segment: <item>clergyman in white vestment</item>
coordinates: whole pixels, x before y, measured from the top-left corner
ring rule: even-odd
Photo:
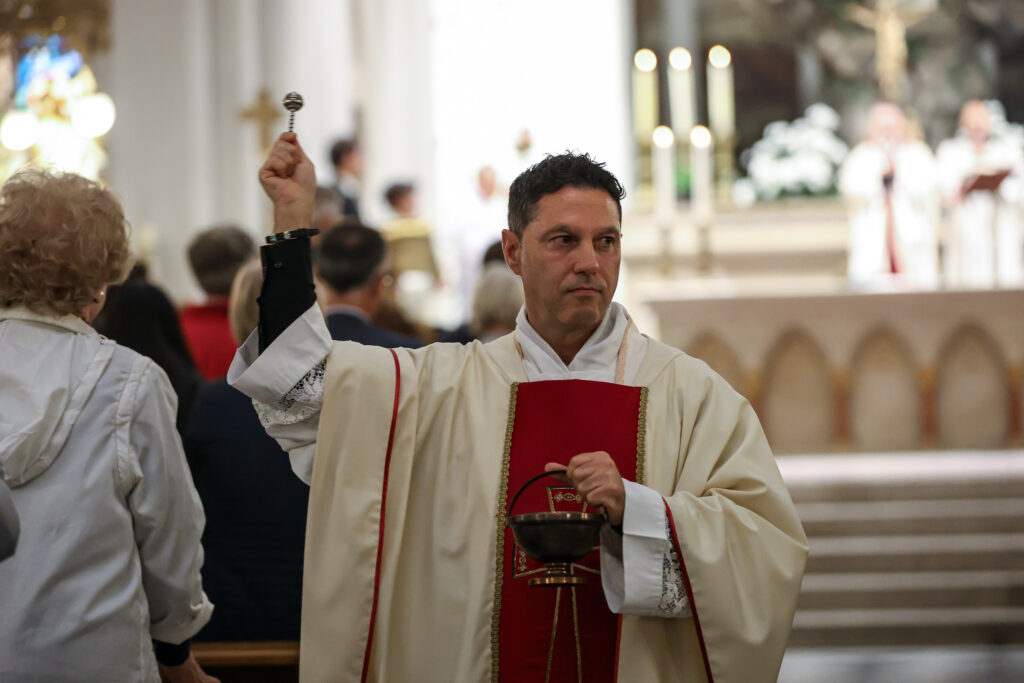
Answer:
[[[237,353],[228,381],[251,397],[268,431],[288,451],[296,474],[311,484],[303,606],[301,673],[303,680],[435,681],[534,680],[523,661],[540,658],[539,680],[773,681],[777,676],[792,620],[807,552],[806,538],[756,416],[747,402],[704,364],[640,334],[622,307],[611,303],[619,271],[622,188],[614,177],[584,154],[550,157],[521,175],[510,191],[510,228],[501,234],[506,261],[522,277],[526,302],[513,333],[487,344],[436,344],[414,350],[365,347],[351,342],[331,342],[318,309],[311,305],[259,354],[256,331]],[[506,565],[501,552],[509,548],[503,519],[525,406],[516,404],[548,387],[606,395],[617,387],[639,401],[632,428],[634,449],[620,465],[607,451],[569,453],[545,468],[568,467],[566,481],[585,504],[605,510],[598,566],[586,570],[597,574],[611,639],[606,653],[580,648],[594,624],[574,623],[576,653],[565,670],[553,666],[573,643],[555,639],[561,606],[555,600],[554,615],[508,629],[506,615],[523,606],[501,601],[516,584],[519,568]],[[285,133],[260,172],[280,230],[301,226],[311,218],[314,173],[293,134]],[[588,412],[600,412],[584,400],[549,409],[572,418],[567,430],[606,429],[606,425],[586,424]],[[528,588],[521,603],[550,601],[552,589]],[[577,593],[573,590],[561,628],[575,621]]]
[[[937,224],[938,212],[938,180],[934,158],[925,144],[905,139],[905,121],[902,113],[895,105],[883,103],[873,106],[869,119],[869,137],[850,152],[840,171],[839,188],[850,213],[848,276],[856,283],[874,282],[885,276],[893,276],[913,286],[934,287],[938,282]]]
[[[966,103],[961,110],[959,135],[941,143],[937,151],[943,194],[950,211],[949,232],[944,261],[944,273],[947,285],[973,287],[1020,286],[1024,280],[1024,242],[1022,238],[1022,210],[1024,206],[1024,150],[1013,140],[992,138],[991,114],[984,102],[973,100]],[[997,188],[967,191],[972,180],[979,174],[990,174],[1009,171]]]

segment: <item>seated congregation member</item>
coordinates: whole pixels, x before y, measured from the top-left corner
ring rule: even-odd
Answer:
[[[120,204],[110,192],[77,175],[30,170],[18,172],[0,190],[0,463],[20,518],[21,532],[16,555],[0,564],[0,680],[9,683],[33,681],[208,681],[189,652],[188,640],[209,620],[213,607],[201,589],[203,514],[175,428],[175,397],[166,375],[153,361],[98,334],[89,324],[104,305],[107,288],[124,277],[130,261],[128,232]]]
[[[220,380],[205,385],[198,395],[184,441],[185,450],[205,512],[203,587],[217,607],[209,623],[195,640],[224,641],[299,640],[302,568],[308,488],[291,474],[286,455],[262,427],[250,399]],[[262,281],[262,268],[257,261],[240,269],[231,292],[229,317],[234,335],[242,342],[257,326],[258,312],[256,301]]]
[[[179,434],[183,434],[196,395],[203,382],[194,364],[185,342],[177,312],[169,298],[162,289],[142,279],[131,279],[122,284],[110,286],[107,290],[105,305],[92,324],[102,334],[152,360],[165,372],[177,398],[176,424]]]
[[[491,341],[515,331],[516,321],[524,302],[523,286],[520,278],[503,262],[486,264],[476,285],[472,310],[471,328],[475,338],[483,342]]]
[[[420,349],[382,349],[331,340],[310,291],[301,242],[285,240],[263,248],[279,267],[267,272],[259,330],[239,349],[228,380],[256,400],[264,425],[289,452],[294,472],[312,484],[303,593],[301,672],[304,680],[431,681],[704,681],[752,683],[775,681],[788,638],[808,550],[805,534],[756,415],[748,403],[707,365],[639,333],[622,306],[611,302],[619,276],[623,188],[611,173],[584,153],[549,156],[517,177],[509,192],[508,229],[501,233],[505,260],[523,282],[525,304],[514,332],[487,344],[433,344]],[[515,512],[600,510],[600,544],[568,569],[586,582],[569,590],[529,585],[545,568],[521,553],[504,519],[517,491],[538,475],[559,473],[526,490]],[[277,231],[309,224],[316,176],[294,133],[284,133],[275,144],[259,176],[274,204]]]
[[[347,220],[331,228],[321,236],[314,264],[317,277],[323,286],[327,327],[333,339],[341,341],[353,341],[374,346],[418,348],[421,344],[417,339],[375,326],[372,321],[382,303],[386,278],[390,278],[387,268],[387,246],[381,234],[370,227]]]
[[[228,321],[228,305],[230,289],[237,270],[255,256],[255,242],[246,231],[233,225],[212,227],[194,237],[188,248],[188,259],[194,275],[207,297],[204,302],[187,306],[180,312],[181,326],[191,354],[199,373],[208,381],[225,377],[236,347]]]
[[[459,343],[468,343],[477,338],[477,333],[472,319],[451,330],[442,330],[437,335],[437,341]],[[482,273],[493,269],[500,270],[499,266],[509,272],[504,257],[500,240],[496,240],[485,250],[482,262]],[[469,316],[473,317],[477,299],[482,293],[478,282],[474,292],[474,302]],[[520,284],[520,306],[522,305],[521,282]],[[492,298],[487,293],[487,298]],[[513,316],[513,328],[514,326],[514,314]]]

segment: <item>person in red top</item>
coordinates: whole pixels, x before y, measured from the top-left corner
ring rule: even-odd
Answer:
[[[228,318],[229,293],[233,279],[240,267],[256,256],[254,239],[244,230],[232,224],[211,228],[198,234],[188,246],[188,258],[195,277],[208,298],[203,303],[187,306],[180,312],[181,326],[198,371],[208,381],[225,377],[235,352],[236,344],[231,333]]]

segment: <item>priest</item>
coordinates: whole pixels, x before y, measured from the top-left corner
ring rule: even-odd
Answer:
[[[303,595],[301,673],[304,681],[775,681],[787,641],[808,549],[805,536],[759,423],[749,404],[704,364],[639,333],[623,307],[611,301],[619,277],[622,188],[612,174],[585,154],[550,156],[520,175],[510,190],[508,228],[501,235],[506,261],[522,279],[526,301],[513,333],[486,344],[435,344],[417,350],[376,348],[331,341],[315,303],[304,239],[282,239],[264,248],[265,281],[260,327],[239,350],[229,373],[229,382],[253,398],[264,425],[289,453],[294,471],[311,485]],[[518,549],[504,521],[515,492],[537,474],[566,469],[560,480],[549,477],[526,489],[512,513],[596,509],[608,517],[599,546],[571,567],[584,585],[555,588],[528,585],[545,570]],[[302,229],[312,217],[314,169],[292,133],[279,137],[259,175],[274,204],[277,230]]]
[[[968,287],[1020,286],[1024,278],[1024,235],[1022,231],[1022,211],[1024,207],[1024,154],[1015,140],[994,138],[991,114],[986,104],[979,100],[969,100],[962,108],[959,119],[959,134],[941,143],[937,150],[944,199],[950,211],[950,229],[943,267],[948,285]]]
[[[889,276],[915,287],[935,287],[938,283],[938,267],[937,224],[939,203],[937,171],[933,155],[924,143],[906,138],[906,120],[900,108],[890,103],[877,103],[869,111],[869,138],[852,149],[840,170],[839,187],[850,212],[848,274],[852,282],[864,284]]]

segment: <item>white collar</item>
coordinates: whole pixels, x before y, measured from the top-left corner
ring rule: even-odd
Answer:
[[[52,314],[40,314],[23,307],[17,306],[8,308],[0,308],[0,320],[19,320],[40,323],[64,329],[81,334],[99,336],[98,332],[91,326],[80,318],[71,314],[60,316]]]
[[[615,381],[619,351],[626,336],[626,351],[623,381],[630,385],[635,377],[647,348],[647,340],[636,329],[625,310],[620,304],[612,302],[605,317],[570,363],[566,365],[554,350],[536,331],[527,319],[524,305],[517,318],[516,338],[522,350],[524,368],[528,381],[576,379],[610,382]]]

